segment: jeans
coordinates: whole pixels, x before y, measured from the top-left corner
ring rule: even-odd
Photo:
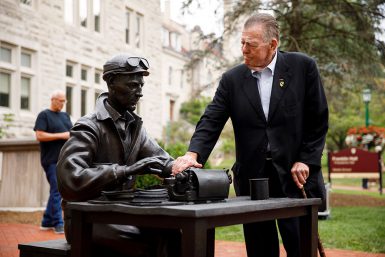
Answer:
[[[61,200],[61,196],[58,190],[57,180],[56,173],[56,163],[46,165],[42,165],[46,174],[46,178],[50,185],[50,192],[49,197],[42,221],[42,226],[47,227],[55,227],[64,225],[62,215]]]

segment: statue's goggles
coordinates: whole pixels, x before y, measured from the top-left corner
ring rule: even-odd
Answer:
[[[149,69],[149,64],[147,60],[147,59],[140,57],[128,57],[126,61],[127,65],[133,68],[135,68],[139,66],[144,69],[146,70]]]
[[[121,74],[121,73],[125,74],[142,73],[144,77],[149,75],[148,68],[149,70],[149,63],[146,58],[138,57],[129,57],[119,62],[114,62],[106,64],[104,67],[105,72],[104,72],[103,76],[105,76],[112,73],[115,74]]]

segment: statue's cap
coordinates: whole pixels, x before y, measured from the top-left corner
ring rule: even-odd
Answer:
[[[132,56],[128,54],[120,54],[115,56],[106,62],[103,67],[103,79],[106,80],[106,77],[111,74],[127,74],[142,73],[143,76],[147,76],[149,75],[148,68],[149,70],[149,65],[148,60],[142,57]]]

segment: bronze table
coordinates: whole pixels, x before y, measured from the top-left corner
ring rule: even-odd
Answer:
[[[305,199],[273,198],[266,200],[251,201],[248,196],[227,199],[226,201],[214,203],[168,206],[146,207],[121,204],[94,204],[83,202],[69,202],[66,207],[72,211],[72,234],[71,257],[90,257],[92,223],[123,224],[153,228],[173,228],[182,230],[182,257],[214,257],[215,228],[217,227],[276,219],[281,218],[300,217],[302,247],[301,252],[302,257],[317,257],[318,208],[321,203],[321,199]]]

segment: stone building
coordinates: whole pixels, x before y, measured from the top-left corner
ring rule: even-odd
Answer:
[[[212,75],[209,71],[198,77],[192,76],[194,67],[188,70],[185,66],[189,61],[189,52],[194,48],[193,35],[181,25],[169,19],[166,3],[166,12],[161,12],[159,0],[141,1],[137,0],[1,0],[0,8],[0,121],[4,114],[13,114],[13,120],[9,124],[8,137],[34,137],[33,127],[37,114],[50,105],[50,93],[56,89],[61,89],[67,91],[67,102],[64,110],[70,114],[73,121],[93,110],[96,97],[107,88],[101,77],[103,64],[114,55],[123,52],[146,57],[150,64],[150,76],[145,78],[144,95],[139,104],[137,110],[150,134],[156,138],[161,138],[163,129],[169,121],[178,119],[180,104],[189,99],[193,86],[198,87]],[[7,122],[2,120],[2,127]]]

